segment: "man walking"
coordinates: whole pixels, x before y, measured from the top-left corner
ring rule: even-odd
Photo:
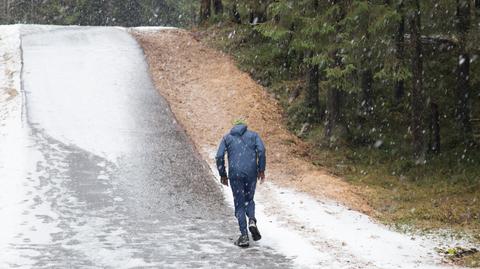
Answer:
[[[235,215],[238,221],[241,234],[235,244],[241,247],[249,247],[249,241],[246,217],[249,219],[248,228],[252,235],[253,240],[257,241],[261,239],[255,216],[255,207],[254,196],[256,187],[257,179],[264,180],[265,176],[266,157],[264,144],[258,134],[248,130],[245,121],[241,120],[236,120],[233,127],[229,133],[222,138],[216,157],[216,163],[221,179],[221,183],[226,186],[230,183],[234,199],[235,211]],[[225,166],[225,152],[228,152],[228,177]]]

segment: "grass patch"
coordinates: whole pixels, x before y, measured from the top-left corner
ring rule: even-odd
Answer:
[[[428,229],[448,228],[460,232],[465,232],[474,235],[480,243],[480,176],[480,167],[475,162],[459,161],[455,156],[459,154],[453,150],[443,153],[428,160],[426,164],[419,165],[415,163],[402,152],[393,153],[387,146],[354,147],[342,146],[332,148],[324,145],[323,138],[323,128],[319,126],[316,130],[312,131],[307,139],[313,147],[311,157],[314,164],[325,167],[335,174],[341,176],[350,183],[360,187],[371,206],[379,212],[378,218],[387,224],[408,225],[421,229]],[[477,152],[472,152],[468,158],[476,160],[480,157]]]

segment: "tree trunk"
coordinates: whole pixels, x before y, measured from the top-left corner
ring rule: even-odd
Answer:
[[[328,90],[327,95],[327,109],[326,114],[325,133],[325,137],[330,141],[333,135],[334,130],[339,120],[340,112],[340,93],[339,89],[333,87]]]
[[[459,56],[458,58],[456,91],[457,95],[456,120],[460,128],[461,134],[465,143],[471,142],[472,130],[470,119],[470,56],[466,47],[469,29],[470,27],[470,0],[457,0],[457,29],[459,37]]]
[[[320,106],[319,95],[319,65],[315,64],[315,65],[309,64],[306,78],[307,82],[307,88],[304,102],[307,108],[308,108],[313,112],[308,119],[309,122],[318,122],[321,110]],[[312,57],[312,53],[310,51],[306,57]]]
[[[211,0],[201,0],[200,15],[200,23],[202,23],[206,21],[210,18],[211,14]]]
[[[222,15],[223,13],[223,5],[222,0],[213,0],[213,3],[215,15]]]
[[[416,9],[412,18],[411,25],[411,32],[413,49],[412,60],[412,65],[413,85],[411,98],[412,106],[412,125],[413,149],[414,157],[417,163],[424,163],[425,159],[425,140],[424,136],[425,132],[424,120],[425,108],[425,101],[423,85],[423,56],[421,38],[421,17],[419,0],[415,0]]]
[[[326,119],[325,128],[325,138],[330,141],[332,140],[332,136],[335,128],[339,121],[340,117],[341,94],[340,89],[332,85],[328,90],[327,95]],[[335,67],[342,67],[342,59],[339,53],[338,43],[336,44],[336,48],[332,51],[331,56],[333,60]],[[345,15],[341,6],[336,15],[336,32],[340,34],[341,30],[340,22]],[[333,0],[332,5],[339,5],[340,0]],[[335,37],[335,43],[339,42],[337,37]]]
[[[404,60],[405,56],[404,42],[405,28],[405,18],[404,9],[404,2],[405,1],[401,0],[397,8],[397,12],[399,13],[401,17],[397,30],[397,34],[395,39],[396,43],[396,56],[398,63],[399,67],[401,66]],[[396,103],[399,103],[403,97],[405,92],[404,87],[404,80],[399,80],[395,82],[394,95],[394,99]]]
[[[438,106],[436,103],[432,102],[430,105],[430,136],[429,147],[430,151],[436,154],[440,153],[441,138],[440,135],[440,124]]]
[[[340,117],[340,112],[341,98],[340,89],[334,86],[333,86],[328,89],[327,96],[326,120],[325,129],[325,136],[329,141],[332,139],[333,133],[339,121]],[[334,61],[336,67],[340,67],[342,64],[342,60],[339,54],[339,50],[337,48],[332,54]]]
[[[232,21],[238,24],[241,24],[241,17],[239,12],[238,11],[238,0],[234,0],[232,4],[232,8],[231,13]]]

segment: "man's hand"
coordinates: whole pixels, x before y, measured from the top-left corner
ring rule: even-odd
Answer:
[[[228,187],[228,177],[221,177],[221,184],[222,184]]]
[[[260,171],[258,174],[258,178],[260,181],[260,183],[264,183],[265,179],[265,173],[264,171]]]

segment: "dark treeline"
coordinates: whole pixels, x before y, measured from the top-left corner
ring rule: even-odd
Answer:
[[[53,24],[74,25],[119,26],[161,25],[182,26],[188,26],[193,25],[198,17],[198,3],[194,1],[184,0],[141,0],[137,1],[125,0],[12,0],[0,0],[0,23],[11,23]]]
[[[334,148],[339,146],[377,148],[399,158],[405,158],[417,163],[425,163],[443,153],[452,155],[460,162],[478,162],[477,150],[480,112],[479,105],[480,68],[478,58],[480,51],[480,0],[440,0],[436,1],[402,0],[241,0],[218,1],[201,0],[200,20],[205,22],[222,21],[224,26],[234,30],[227,39],[231,50],[239,56],[240,63],[248,68],[254,77],[273,90],[286,107],[290,127],[303,135],[315,133],[317,137],[321,136],[324,144]]]

